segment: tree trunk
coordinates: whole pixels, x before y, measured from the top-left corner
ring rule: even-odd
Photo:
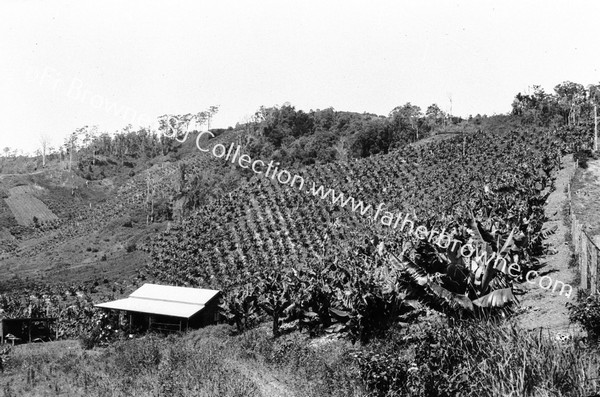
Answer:
[[[594,151],[597,151],[598,149],[598,130],[597,111],[597,106],[598,105],[594,104]]]
[[[279,329],[279,325],[278,323],[280,315],[280,310],[276,309],[273,312],[273,324],[272,329],[273,335],[274,337],[278,337],[280,334]]]
[[[73,141],[71,141],[71,144],[69,154],[69,172],[71,172],[72,168],[72,159],[73,145]]]

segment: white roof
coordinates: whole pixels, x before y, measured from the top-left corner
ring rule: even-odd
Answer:
[[[188,318],[195,314],[204,308],[205,305],[220,292],[215,290],[148,284],[145,284],[134,292],[127,298],[95,305],[97,307],[120,310]]]

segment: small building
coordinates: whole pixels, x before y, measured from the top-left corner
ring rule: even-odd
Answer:
[[[218,322],[218,305],[221,291],[216,290],[171,286],[151,284],[144,284],[127,298],[94,305],[99,308],[122,311],[129,317],[129,329],[169,331],[181,331],[198,328]]]
[[[28,317],[24,318],[4,318],[0,319],[0,344],[10,341],[14,346],[15,342],[20,343],[36,341],[41,341],[45,342],[54,339],[58,339],[58,328],[56,325],[57,319],[50,317],[31,318]],[[54,327],[54,331],[50,330]]]

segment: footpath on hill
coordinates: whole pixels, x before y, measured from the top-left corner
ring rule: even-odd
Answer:
[[[519,297],[522,311],[517,318],[521,327],[528,330],[539,329],[547,330],[551,334],[579,334],[581,331],[580,327],[569,322],[568,311],[566,306],[567,302],[575,303],[579,286],[579,281],[576,271],[576,267],[569,267],[573,253],[569,243],[570,237],[569,214],[565,209],[569,201],[566,191],[573,165],[573,155],[562,157],[562,168],[555,174],[555,190],[549,195],[545,208],[545,212],[548,219],[543,229],[550,229],[556,226],[556,232],[547,238],[546,242],[556,253],[542,258],[546,265],[538,270],[539,276],[531,281],[536,284],[524,282],[520,287],[527,292]],[[573,291],[570,297],[566,297],[566,293],[560,294],[561,284],[557,287],[554,293],[552,289],[557,281],[572,285]],[[547,290],[540,287],[539,282],[542,276],[548,276],[552,278],[552,287]],[[548,285],[546,280],[543,285]]]

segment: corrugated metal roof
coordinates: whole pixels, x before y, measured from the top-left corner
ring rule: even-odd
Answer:
[[[212,290],[182,287],[169,286],[150,284],[145,284],[133,293],[127,298],[95,305],[96,307],[137,312],[170,316],[188,318],[204,308],[204,305],[220,292],[217,290]]]
[[[197,304],[205,304],[218,294],[219,290],[214,290],[194,288],[149,284],[144,284],[144,285],[132,293],[130,297],[134,298],[155,299],[167,301],[179,302]]]
[[[204,305],[197,305],[185,303],[134,298],[130,298],[123,299],[95,305],[97,307],[120,310],[144,313],[173,316],[176,317],[188,318],[204,308]]]

